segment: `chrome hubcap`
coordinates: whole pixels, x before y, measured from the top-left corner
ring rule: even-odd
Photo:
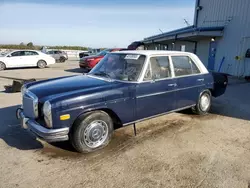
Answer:
[[[86,128],[84,132],[84,136],[83,140],[86,145],[91,148],[95,148],[98,147],[104,143],[108,135],[108,126],[105,121],[100,120],[96,120],[96,121],[91,122]]]
[[[201,96],[200,103],[200,107],[202,111],[206,111],[208,109],[210,105],[210,98],[208,94],[205,94]]]
[[[44,62],[40,62],[39,66],[40,64],[40,67],[44,68],[42,67],[45,67],[45,63]]]

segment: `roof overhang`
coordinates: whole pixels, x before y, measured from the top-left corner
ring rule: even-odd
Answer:
[[[218,37],[222,37],[223,35],[223,33],[224,27],[202,27],[198,28],[194,27],[187,27],[189,28],[178,29],[180,30],[173,31],[150,37],[146,38],[145,38],[143,42],[147,44],[151,43],[160,42],[169,42],[179,40],[188,40],[197,41],[205,38]]]

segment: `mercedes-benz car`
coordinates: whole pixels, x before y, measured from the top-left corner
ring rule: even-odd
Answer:
[[[105,146],[110,142],[114,130],[123,126],[134,124],[140,121],[157,116],[190,108],[196,114],[204,115],[209,112],[212,102],[212,97],[217,97],[221,95],[225,92],[227,85],[227,76],[219,73],[209,73],[206,68],[197,56],[191,53],[184,52],[162,51],[120,51],[107,54],[89,73],[77,76],[70,76],[35,82],[26,84],[22,89],[22,108],[18,108],[17,112],[17,116],[21,121],[21,125],[31,131],[38,137],[50,142],[55,142],[69,140],[77,151],[85,153],[92,152]]]

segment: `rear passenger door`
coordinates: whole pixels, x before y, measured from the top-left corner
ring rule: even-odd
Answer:
[[[23,60],[26,67],[38,66],[37,65],[37,63],[39,59],[39,54],[37,52],[33,51],[24,51],[24,53]]]
[[[196,104],[200,92],[204,86],[204,76],[199,69],[195,63],[189,56],[179,55],[177,56],[171,56],[172,61],[174,69],[174,72],[177,84],[176,101],[176,109],[183,108]]]

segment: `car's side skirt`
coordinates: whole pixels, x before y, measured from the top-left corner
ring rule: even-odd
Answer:
[[[197,104],[195,104],[181,108],[176,109],[171,111],[166,112],[155,115],[141,119],[131,122],[123,124],[123,126],[126,126],[136,123],[146,120],[151,119],[156,117],[165,115],[171,113],[183,110],[188,109],[195,106]]]

